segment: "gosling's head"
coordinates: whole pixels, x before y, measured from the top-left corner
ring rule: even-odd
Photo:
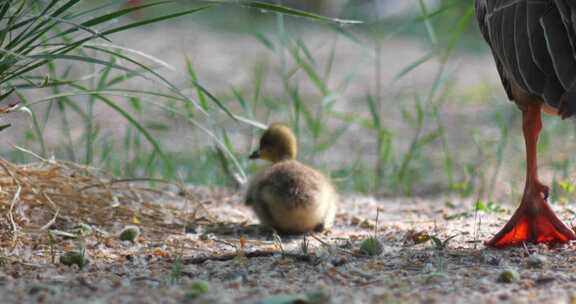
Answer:
[[[297,142],[294,134],[291,129],[284,125],[276,123],[270,125],[261,138],[259,148],[250,155],[250,159],[261,159],[273,162],[277,162],[285,160],[295,159],[297,154]]]

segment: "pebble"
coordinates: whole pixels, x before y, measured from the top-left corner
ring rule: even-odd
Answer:
[[[544,256],[537,254],[533,254],[529,256],[527,262],[529,267],[536,268],[542,268],[547,262],[547,258]]]

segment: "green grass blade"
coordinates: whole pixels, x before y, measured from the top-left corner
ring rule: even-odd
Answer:
[[[193,67],[192,63],[188,57],[186,59],[186,63],[187,71],[191,80],[192,80],[192,84],[196,89],[196,94],[198,98],[200,104],[204,110],[204,111],[208,111],[209,110],[208,103],[205,96],[204,92],[197,86],[194,84],[198,83],[198,78]]]
[[[295,17],[302,17],[311,19],[317,21],[335,23],[346,25],[347,24],[360,24],[364,22],[360,21],[326,17],[324,16],[296,9],[280,5],[257,1],[204,1],[206,2],[228,4],[235,4],[256,9],[257,9],[263,12],[271,12],[278,13]]]
[[[42,54],[36,55],[28,55],[27,58],[38,59],[43,59],[47,61],[62,60],[69,60],[83,62],[93,64],[101,65],[105,67],[120,70],[131,73],[135,72],[134,70],[124,67],[126,66],[115,64],[110,62],[90,57],[86,57],[75,55],[68,55],[50,54],[46,55]]]
[[[181,12],[162,16],[141,21],[135,22],[125,25],[106,30],[102,32],[103,35],[107,35],[115,33],[124,31],[130,29],[140,27],[154,23],[171,19],[199,12],[213,7],[211,4],[207,6],[199,7]]]
[[[138,6],[123,9],[110,13],[93,18],[84,22],[79,25],[85,27],[91,27],[107,22],[143,9],[165,4],[174,1],[161,1]],[[78,31],[78,28],[73,28],[65,31],[54,36],[49,38],[49,40],[59,37],[67,35],[74,32]],[[70,18],[70,19],[77,18],[82,15],[88,14],[97,9],[92,9],[82,13],[81,13]]]
[[[175,93],[180,96],[182,101],[186,103],[191,103],[198,108],[201,113],[205,115],[208,115],[206,111],[195,101],[188,98],[180,92],[180,90],[176,87],[168,80],[160,74],[155,71],[151,68],[129,57],[106,49],[101,47],[88,45],[86,48],[94,49],[117,57],[127,61],[136,65],[140,67],[144,70],[150,73],[156,77],[171,91]],[[206,94],[207,90],[195,83],[202,92],[202,94]]]
[[[429,61],[429,60],[434,58],[439,53],[435,50],[432,50],[426,54],[416,60],[412,63],[406,66],[399,72],[397,74],[394,78],[394,82],[400,79],[411,72],[418,67],[424,63]]]
[[[111,100],[101,95],[97,94],[92,95],[103,102],[118,113],[123,117],[135,128],[142,134],[153,147],[156,152],[163,158],[167,158],[162,149],[158,141],[149,133],[147,129],[143,126],[131,115],[121,107]]]

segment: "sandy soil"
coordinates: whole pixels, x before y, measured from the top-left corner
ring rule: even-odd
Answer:
[[[190,189],[192,199],[185,200],[176,192],[164,191],[162,195],[141,196],[145,202],[169,207],[159,222],[140,225],[143,231],[136,244],[119,241],[117,235],[123,224],[113,220],[101,225],[91,225],[93,232],[84,238],[89,264],[83,268],[65,266],[50,260],[75,247],[79,240],[58,239],[51,253],[45,234],[31,233],[22,235],[22,244],[11,250],[5,248],[0,271],[0,294],[4,302],[85,303],[340,303],[491,303],[500,302],[523,303],[531,302],[562,303],[576,299],[576,277],[572,261],[576,260],[575,244],[553,248],[541,245],[505,250],[488,250],[479,242],[488,238],[510,216],[508,212],[473,215],[469,202],[457,200],[404,198],[392,199],[355,196],[343,196],[335,228],[327,233],[307,237],[308,251],[303,251],[303,237],[276,239],[268,232],[256,228],[253,213],[243,205],[239,194],[228,189]],[[376,237],[384,245],[382,254],[375,257],[364,256],[359,250],[361,241],[374,234],[376,211],[380,209]],[[443,240],[455,235],[442,250],[430,241],[419,243],[423,236],[433,236]],[[518,278],[511,283],[499,282],[499,275],[508,268],[518,272]],[[142,216],[151,210],[133,202],[130,206]],[[559,210],[562,219],[571,219],[568,206]],[[533,253],[539,255],[537,262],[531,261]],[[202,288],[206,283],[207,293],[199,292]]]

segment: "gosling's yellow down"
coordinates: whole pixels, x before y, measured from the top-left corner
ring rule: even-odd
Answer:
[[[261,137],[259,148],[250,155],[250,159],[263,159],[273,163],[251,179],[246,196],[246,204],[252,207],[260,221],[264,225],[275,229],[280,234],[300,234],[312,231],[318,232],[331,227],[336,213],[337,195],[330,181],[321,173],[297,161],[297,143],[295,135],[287,126],[276,123],[271,125]]]

